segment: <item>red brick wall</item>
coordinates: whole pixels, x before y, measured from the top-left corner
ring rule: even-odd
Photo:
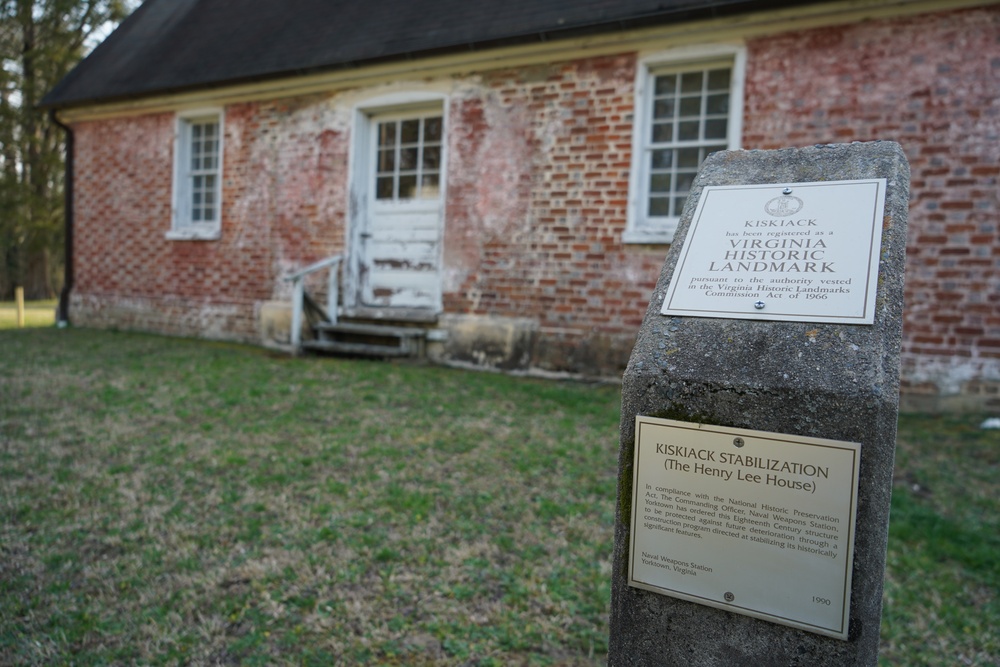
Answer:
[[[820,143],[883,140],[899,141],[909,158],[912,173],[903,354],[905,391],[977,390],[976,374],[997,371],[1000,354],[1000,187],[1000,7],[992,7],[821,29],[749,42],[744,143],[746,148],[772,148]]]
[[[552,348],[537,349],[535,362],[554,370],[585,370],[588,364],[609,373],[620,369],[627,359],[665,255],[666,247],[646,248],[621,244],[626,222],[632,131],[632,114],[636,60],[634,53],[531,68],[499,71],[483,77],[481,86],[467,88],[452,100],[445,261],[448,273],[445,298],[446,311],[495,316],[527,317],[536,321]]]
[[[995,391],[1000,382],[1000,240],[998,236],[998,180],[1000,172],[1000,9],[991,7],[790,33],[748,42],[743,146],[752,149],[880,139],[898,140],[907,152],[913,174],[904,341],[904,388],[914,391]],[[625,362],[668,248],[622,244],[626,222],[636,53],[458,77],[450,82],[444,261],[444,304],[446,313],[528,319],[538,324],[531,354],[534,365],[553,370],[616,372]],[[344,249],[352,104],[339,94],[227,106],[225,114],[224,209],[220,241],[166,241],[170,226],[173,113],[77,124],[76,281],[73,315],[77,322],[254,340],[260,303],[289,296],[284,273]]]
[[[509,70],[459,81],[449,107],[449,157],[444,254],[444,306],[449,313],[534,319],[542,336],[534,352],[534,362],[553,370],[617,372],[627,359],[667,248],[623,245],[630,161],[635,57],[631,54],[523,70]],[[312,97],[269,103],[241,104],[226,108],[222,234],[218,241],[172,241],[164,238],[170,228],[173,114],[86,123],[77,126],[77,265],[74,318],[79,323],[254,340],[257,311],[263,301],[289,295],[280,275],[343,249],[346,220],[350,107],[333,98]],[[124,207],[117,192],[131,199]]]
[[[291,270],[342,250],[346,184],[347,144],[338,128],[346,123],[315,97],[270,103],[232,105],[225,110],[222,233],[218,241],[177,241],[164,238],[171,227],[174,113],[81,123],[74,128],[76,142],[75,259],[76,268],[72,313],[74,323],[253,341],[258,340],[257,310],[262,302],[288,294],[288,285],[280,278]]]

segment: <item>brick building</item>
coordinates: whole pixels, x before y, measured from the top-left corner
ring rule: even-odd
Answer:
[[[374,0],[361,4],[299,0],[243,3],[238,15],[222,0],[149,0],[44,100],[72,136],[71,266],[64,312],[74,323],[254,342],[287,342],[293,287],[285,276],[337,254],[340,321],[379,321],[426,331],[428,354],[444,362],[613,376],[624,367],[698,164],[708,152],[875,140],[897,140],[906,152],[912,168],[902,391],[929,404],[997,402],[1000,385],[1000,201],[1000,6],[992,2],[889,0],[830,2],[541,0],[532,3]],[[329,284],[319,271],[305,283],[322,300]]]

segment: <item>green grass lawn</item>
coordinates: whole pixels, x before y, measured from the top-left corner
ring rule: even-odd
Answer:
[[[0,665],[212,664],[273,665],[599,665],[605,662],[620,398],[616,387],[533,380],[433,367],[350,360],[292,359],[254,348],[139,335],[55,328],[0,331]],[[978,431],[979,418],[941,419],[906,416],[902,421],[883,626],[885,665],[995,665],[1000,658],[995,628],[1000,626],[997,493],[998,431]]]
[[[55,311],[58,301],[54,300],[32,301],[24,303],[24,327],[43,327],[55,325]],[[0,330],[18,328],[16,302],[0,302]]]

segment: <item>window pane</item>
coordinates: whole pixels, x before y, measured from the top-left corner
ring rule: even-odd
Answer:
[[[675,109],[675,100],[672,98],[659,99],[654,102],[654,118],[658,120],[661,119],[671,119],[674,117]]]
[[[411,144],[418,143],[419,139],[419,133],[420,119],[414,119],[412,120],[405,120],[401,122],[400,137],[400,142],[403,144]]]
[[[378,141],[379,146],[382,147],[394,146],[396,142],[396,122],[384,122],[379,124]]]
[[[703,72],[700,71],[696,72],[689,72],[681,74],[681,93],[700,93],[702,90]]]
[[[377,179],[376,194],[377,199],[393,199],[393,176],[388,176],[386,177],[380,177]]]
[[[650,193],[669,193],[671,188],[671,174],[667,173],[655,173],[651,175],[650,182]]]
[[[400,175],[399,180],[399,199],[411,199],[415,197],[417,188],[417,179],[416,175]]]
[[[726,119],[712,119],[705,122],[705,139],[726,139],[728,122]]]
[[[657,123],[653,125],[653,135],[652,139],[654,143],[659,143],[668,142],[673,140],[673,123]]]
[[[683,117],[697,117],[701,115],[702,111],[701,97],[686,97],[681,99],[680,106],[680,115]]]
[[[378,162],[377,173],[392,173],[395,167],[395,149],[379,150],[378,157]]]
[[[423,154],[422,167],[426,170],[435,170],[439,168],[440,164],[440,154],[441,149],[438,147],[424,147]]]
[[[709,95],[707,98],[706,113],[711,114],[727,114],[729,109],[729,93],[719,94]]]
[[[686,202],[687,197],[676,197],[674,200],[674,209],[673,214],[679,216],[683,212],[683,208]]]
[[[670,215],[669,207],[670,199],[666,197],[653,197],[649,198],[648,216],[664,217]]]
[[[654,86],[655,90],[655,95],[670,94],[674,94],[675,92],[677,79],[676,75],[662,75],[656,77]]]
[[[417,165],[418,148],[404,148],[400,150],[400,161],[399,168],[402,170],[408,170],[415,169]]]
[[[655,169],[672,168],[673,164],[673,152],[670,150],[654,150],[652,153],[652,167]]]
[[[729,90],[731,82],[730,69],[717,69],[715,70],[711,70],[708,74],[708,88],[711,90]]]
[[[684,148],[677,151],[678,158],[677,163],[678,168],[697,168],[700,163],[701,151],[697,148]]]
[[[439,195],[439,175],[436,173],[422,175],[420,197],[424,199],[436,199]]]
[[[676,187],[676,192],[680,193],[683,192],[685,193],[689,191],[696,175],[696,172],[680,172],[677,174]]]
[[[425,118],[424,135],[424,142],[440,142],[442,137],[442,128],[443,122],[441,117]]]
[[[697,121],[686,121],[678,124],[678,140],[683,141],[693,141],[699,139],[699,131],[700,123]]]

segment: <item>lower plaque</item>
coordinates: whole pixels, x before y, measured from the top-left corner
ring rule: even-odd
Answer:
[[[629,585],[654,592],[846,640],[848,631],[854,536],[861,444],[689,423],[637,416],[632,503]]]

